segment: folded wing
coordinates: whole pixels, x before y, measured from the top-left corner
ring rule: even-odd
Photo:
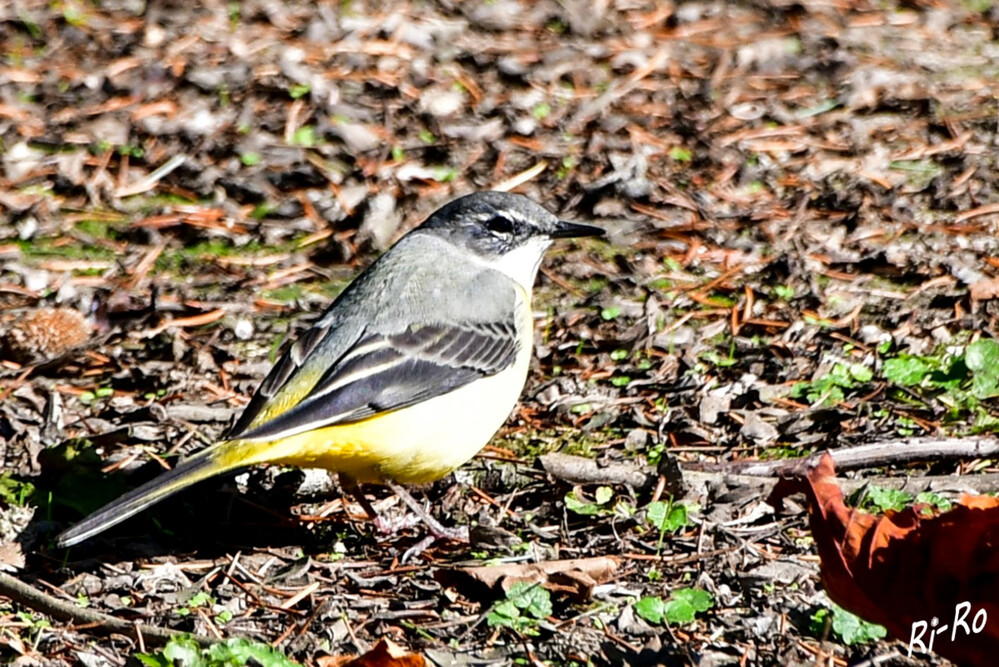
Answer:
[[[294,383],[308,381],[296,372],[329,331],[321,327],[314,328],[297,341],[272,370],[227,438],[246,440],[272,440],[317,428],[362,420],[383,412],[397,410],[451,391],[482,377],[494,375],[514,363],[519,347],[516,325],[512,318],[507,322],[476,322],[456,324],[417,324],[395,334],[361,334],[353,345],[292,405],[280,412],[268,408],[276,396],[296,394]]]

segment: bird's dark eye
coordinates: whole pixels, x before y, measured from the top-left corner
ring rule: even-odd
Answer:
[[[514,224],[509,218],[499,215],[497,215],[492,217],[485,222],[485,227],[491,232],[503,235],[510,235],[514,230]]]

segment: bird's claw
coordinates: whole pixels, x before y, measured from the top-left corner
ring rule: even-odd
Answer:
[[[422,523],[422,519],[418,516],[414,514],[409,514],[393,518],[388,518],[379,514],[374,517],[372,521],[377,531],[384,536],[389,536],[413,527]]]
[[[400,562],[405,563],[421,554],[434,543],[440,540],[449,540],[454,542],[465,543],[469,543],[469,531],[467,527],[447,528],[438,524],[436,527],[430,527],[430,534],[405,551]]]

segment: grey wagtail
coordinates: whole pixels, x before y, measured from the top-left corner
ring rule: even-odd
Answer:
[[[262,463],[329,469],[355,482],[386,484],[419,514],[420,506],[398,484],[423,484],[442,478],[480,452],[507,418],[525,385],[533,342],[532,289],[542,257],[554,239],[603,235],[600,227],[561,220],[522,195],[485,191],[462,197],[443,206],[389,249],[343,291],[323,316],[288,348],[268,374],[225,439],[177,464],[174,468],[107,505],[57,537],[59,546],[74,545],[124,520],[189,485],[227,471]]]

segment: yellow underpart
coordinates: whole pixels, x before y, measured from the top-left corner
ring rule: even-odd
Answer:
[[[387,478],[402,483],[426,483],[443,477],[473,457],[491,438],[507,418],[521,391],[526,377],[526,364],[516,364],[497,375],[482,379],[448,393],[404,409],[382,414],[360,422],[317,429],[271,442],[238,441],[222,444],[213,458],[224,468],[261,463],[270,463],[303,467],[316,467],[347,474],[361,482],[378,482]]]

